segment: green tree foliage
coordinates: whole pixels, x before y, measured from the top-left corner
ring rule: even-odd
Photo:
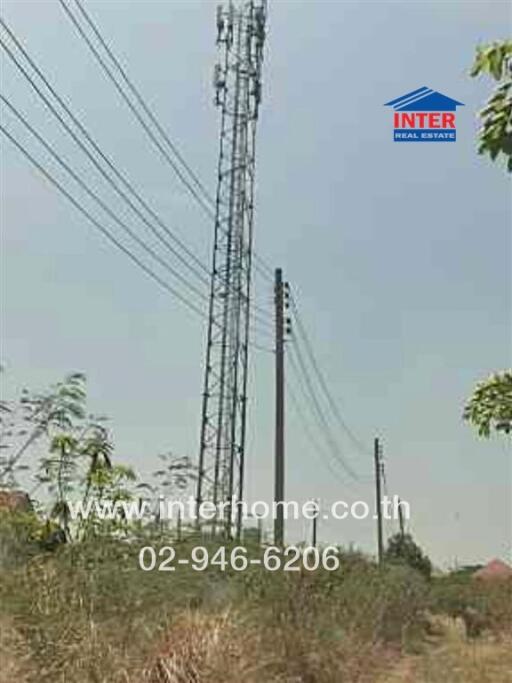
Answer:
[[[479,145],[478,150],[480,154],[488,154],[493,161],[501,154],[508,158],[507,165],[508,170],[512,172],[512,41],[504,41],[478,47],[474,63],[470,73],[473,78],[488,73],[498,84],[480,113],[482,127],[479,132]]]
[[[481,436],[489,437],[492,432],[503,432],[512,436],[512,369],[498,373],[493,374],[486,380],[478,384],[472,396],[464,408],[463,417],[477,428]]]
[[[31,495],[42,488],[46,487],[45,506],[49,511],[47,522],[49,531],[63,529],[69,539],[72,535],[69,523],[69,502],[72,498],[81,497],[87,499],[93,489],[98,490],[98,477],[112,467],[111,459],[112,445],[108,431],[103,424],[105,419],[88,414],[86,408],[86,380],[82,373],[72,373],[43,393],[35,393],[23,388],[20,400],[3,403],[0,407],[0,486],[11,488],[19,486],[17,479],[22,471],[31,470],[36,483]]]
[[[42,394],[23,389],[20,400],[0,403],[0,488],[21,487],[16,478],[25,470],[22,484],[26,487],[31,480],[36,482],[30,492],[43,532],[39,534],[39,540],[58,534],[70,541],[82,541],[89,537],[130,535],[139,533],[147,521],[127,519],[122,506],[115,507],[114,517],[105,518],[98,511],[105,503],[114,505],[121,502],[142,504],[141,492],[146,490],[147,511],[161,496],[172,498],[183,496],[190,490],[197,478],[197,470],[189,458],[168,453],[161,456],[162,466],[154,475],[154,484],[138,483],[133,469],[112,461],[113,445],[110,433],[105,424],[105,419],[88,413],[85,375],[74,372]],[[87,518],[71,520],[70,502],[82,502],[83,509],[91,511]],[[43,503],[35,502],[35,495],[41,496]]]
[[[472,78],[485,74],[491,75],[498,84],[480,115],[483,126],[479,132],[479,154],[488,153],[493,161],[502,153],[508,158],[507,169],[512,172],[512,41],[508,40],[478,47],[471,73]],[[464,408],[463,417],[477,428],[481,436],[489,437],[492,432],[502,432],[512,435],[512,371],[508,370],[494,374],[486,380],[478,384],[472,396]]]
[[[132,468],[119,464],[115,465],[105,462],[98,462],[94,469],[88,472],[86,489],[83,499],[84,506],[89,501],[95,504],[108,502],[114,505],[120,501],[131,502],[135,498],[133,486],[137,478]],[[103,519],[96,514],[96,507],[91,507],[92,514],[86,519],[81,520],[77,533],[77,537],[82,540],[100,536],[117,535],[121,532],[127,534],[130,530],[132,525],[130,521],[126,519],[120,509],[116,517],[111,519]]]
[[[4,402],[0,416],[0,485],[16,486],[16,473],[26,468],[19,463],[34,445],[46,438],[46,443],[51,442],[56,435],[71,431],[75,423],[85,418],[85,377],[79,373],[73,373],[44,393],[32,393],[23,388],[20,399],[11,403]]]
[[[415,542],[410,534],[403,534],[398,533],[390,537],[384,557],[385,561],[391,564],[402,564],[406,565],[422,574],[425,578],[429,579],[431,575],[432,569],[431,561],[429,559]]]

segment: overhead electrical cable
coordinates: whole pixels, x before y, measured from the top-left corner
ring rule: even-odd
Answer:
[[[132,81],[129,77],[127,72],[100,31],[97,24],[92,19],[90,15],[86,10],[80,0],[74,0],[80,12],[120,74],[123,80],[153,124],[187,172],[192,180],[213,208],[215,205],[215,200],[212,195],[201,181],[172,141],[162,125],[158,120],[153,111]],[[273,279],[273,270],[258,254],[254,253],[255,267],[266,278]],[[63,0],[59,2],[64,6]]]
[[[172,285],[165,280],[128,248],[102,223],[93,216],[89,210],[84,207],[82,203],[67,190],[62,183],[53,176],[1,123],[0,130],[23,155],[41,174],[52,185],[84,216],[105,237],[162,288],[186,306],[203,320],[207,319],[205,310],[201,310],[198,305],[191,301]],[[34,130],[30,130],[53,157],[57,159],[58,155],[54,151]],[[59,163],[71,173],[77,183],[86,191],[88,190],[83,182],[72,170],[67,168],[67,164],[60,159]],[[251,342],[251,345],[260,350],[269,351],[267,348]],[[0,96],[3,102],[9,105],[5,97]],[[118,217],[112,216],[116,222]],[[14,109],[11,104],[9,108]]]
[[[176,249],[165,238],[147,219],[116,182],[104,169],[62,117],[31,77],[15,56],[9,47],[0,37],[0,44],[16,67],[52,114],[63,127],[119,196],[127,203],[134,212],[178,260],[207,286],[209,280]],[[208,269],[182,241],[178,238],[174,234],[140,196],[129,182],[104,153],[85,128],[58,94],[39,68],[34,62],[20,42],[4,21],[0,18],[0,23],[30,65],[75,125],[101,158],[128,190],[165,231],[178,247],[200,267],[203,272],[208,273]],[[270,320],[253,311],[253,317],[262,324],[271,325]]]
[[[131,80],[101,33],[97,24],[91,18],[81,3],[75,1],[78,8],[123,79],[132,94],[155,127],[170,150],[169,154],[121,86],[113,72],[87,35],[70,8],[63,0],[58,0],[79,35],[86,44],[130,110],[162,155],[205,213],[212,220],[215,216],[215,201],[203,184],[171,140],[169,135]],[[255,271],[268,280],[273,280],[273,270],[258,254],[253,253]],[[192,180],[191,183],[172,158],[170,154],[174,154]],[[204,198],[200,196],[198,191],[194,188],[192,182],[198,189]]]
[[[85,182],[40,134],[36,131],[16,108],[9,101],[6,97],[0,94],[0,99],[26,128],[32,134],[51,156],[75,181],[110,217],[116,223],[143,249],[165,269],[191,291],[196,296],[202,301],[207,302],[208,298],[202,291],[198,289],[185,278],[181,273],[177,271],[155,251],[149,246],[123,221],[119,218],[101,198],[97,193],[92,190]]]
[[[162,278],[149,267],[137,256],[126,247],[75,198],[64,187],[43,165],[39,163],[21,143],[0,123],[0,130],[11,142],[49,182],[59,190],[77,210],[81,213],[113,244],[127,256],[152,279],[158,283],[161,287],[178,299],[191,310],[203,319],[206,317],[203,311]]]
[[[214,211],[184,174],[160,141],[118,82],[111,69],[96,48],[82,27],[73,13],[63,0],[58,1],[80,36],[87,45],[99,63],[104,73],[105,73],[153,143],[158,149],[164,158],[171,167],[175,173],[207,215],[212,219],[215,215]]]
[[[312,427],[309,421],[307,411],[303,408],[299,399],[292,387],[291,383],[287,381],[286,384],[287,394],[290,398],[299,419],[300,425],[311,445],[315,455],[319,455],[322,462],[324,462],[332,476],[343,486],[347,485],[347,480],[342,478],[339,473],[332,464],[330,458],[325,456],[326,452],[322,443],[315,438]],[[303,386],[300,391],[303,392]],[[307,395],[305,397],[307,401]]]
[[[250,345],[251,346],[257,350],[267,353],[272,354],[276,353],[275,352],[274,350],[270,348],[260,344],[256,342],[251,342]]]
[[[74,0],[77,7],[116,67],[123,80],[138,102],[173,152],[182,165],[186,170],[192,181],[208,202],[214,206],[215,202],[211,195],[179,151],[156,117],[153,111],[143,98],[139,91],[130,79],[126,71],[114,54],[96,25],[79,0]]]
[[[370,451],[352,431],[346,422],[336,402],[333,398],[315,355],[310,341],[300,315],[297,304],[292,294],[290,294],[291,307],[297,324],[297,328],[302,340],[311,363],[332,413],[342,429],[348,436],[356,447],[365,455],[370,455]]]
[[[186,255],[198,268],[192,265],[176,248],[169,244],[161,234],[159,238],[165,245],[180,261],[184,265],[206,284],[208,284],[208,269],[197,257],[173,232],[163,221],[147,204],[136,191],[131,184],[104,153],[99,146],[52,86],[4,21],[0,17],[0,23],[7,32],[17,47],[53,96],[63,109],[78,129],[114,174],[160,226],[166,234]],[[13,63],[45,105],[73,139],[116,192],[121,197],[155,234],[158,232],[147,220],[126,194],[102,167],[44,94],[4,41],[0,37],[0,44],[3,48]]]
[[[330,451],[349,477],[355,481],[361,480],[358,475],[346,461],[341,454],[341,450],[338,443],[333,435],[331,427],[323,411],[319,400],[310,374],[299,346],[295,343],[291,343],[290,348],[295,352],[287,354],[295,372],[303,378],[313,408],[313,412],[319,425],[324,437],[329,445]],[[295,363],[294,356],[296,357],[297,363]]]

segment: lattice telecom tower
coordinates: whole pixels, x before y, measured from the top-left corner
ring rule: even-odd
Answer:
[[[220,524],[227,536],[231,536],[233,511],[230,502],[243,499],[246,416],[252,246],[253,236],[253,204],[255,161],[255,136],[261,93],[261,75],[266,16],[266,0],[251,0],[236,7],[231,3],[217,8],[217,39],[221,60],[214,71],[215,103],[221,110],[221,123],[209,315],[197,489],[197,504],[207,500],[217,505],[222,502],[227,503],[224,513],[213,525],[213,533]],[[238,510],[236,528],[239,535],[241,520]]]

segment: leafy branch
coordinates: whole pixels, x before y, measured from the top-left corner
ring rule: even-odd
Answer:
[[[480,436],[489,437],[492,431],[501,432],[512,436],[512,370],[507,370],[500,373],[496,373],[484,381],[478,384],[472,396],[464,408],[463,417],[477,428]]]
[[[474,63],[470,73],[473,78],[487,73],[499,84],[479,114],[482,121],[482,126],[478,134],[479,142],[478,150],[480,154],[488,154],[493,162],[501,153],[508,157],[507,165],[508,171],[512,172],[512,41],[505,41],[478,47]]]

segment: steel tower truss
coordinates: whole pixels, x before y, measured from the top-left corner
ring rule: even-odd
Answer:
[[[252,0],[235,7],[232,3],[217,8],[217,43],[220,54],[220,63],[216,65],[214,75],[215,102],[221,111],[221,122],[211,283],[197,490],[197,504],[208,500],[224,509],[213,523],[213,533],[219,525],[228,537],[232,535],[232,525],[235,514],[230,501],[242,501],[244,476],[251,275],[253,228],[253,205],[255,162],[255,136],[261,93],[261,75],[266,16],[266,0]],[[238,507],[236,530],[240,533],[241,521]]]

